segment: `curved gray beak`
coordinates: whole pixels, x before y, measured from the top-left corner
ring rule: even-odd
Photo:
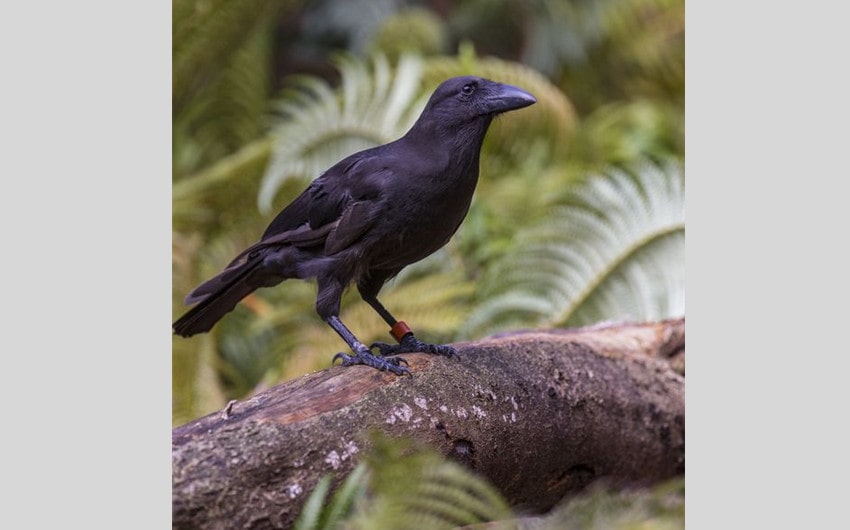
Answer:
[[[536,98],[526,91],[515,86],[499,83],[493,93],[487,97],[486,104],[488,111],[494,113],[499,113],[526,107],[536,103]]]

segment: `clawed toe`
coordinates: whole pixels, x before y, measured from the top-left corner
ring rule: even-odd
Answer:
[[[457,356],[457,351],[452,346],[425,343],[416,338],[412,333],[405,336],[400,344],[393,345],[381,342],[373,342],[368,349],[373,350],[377,349],[380,356],[384,357],[396,355],[400,353],[412,353],[417,352],[434,354],[449,357]]]
[[[373,342],[369,347],[370,350],[378,349],[377,355],[384,356],[395,355],[393,354],[399,353],[398,346],[389,344],[382,342]]]
[[[343,366],[362,364],[384,371],[388,371],[398,375],[413,376],[408,368],[409,364],[404,358],[395,356],[402,353],[414,353],[419,352],[452,357],[457,355],[457,351],[451,346],[424,343],[416,338],[412,332],[406,332],[399,344],[393,345],[381,342],[374,342],[368,348],[355,340],[352,347],[353,355],[341,352],[333,357],[332,364],[340,359]],[[371,350],[378,350],[374,354]]]
[[[457,352],[455,348],[445,345],[438,345],[428,344],[429,347],[433,348],[432,353],[448,357],[452,357],[457,356]]]
[[[356,356],[349,355],[342,352],[338,352],[340,353],[335,354],[331,361],[333,365],[338,359],[342,359],[342,366],[349,366],[354,364],[358,364]]]
[[[399,375],[404,375],[412,377],[412,374],[408,368],[401,364],[408,365],[408,363],[405,359],[396,357],[390,358],[379,357],[364,349],[364,351],[357,351],[354,355],[350,355],[340,352],[335,355],[332,360],[332,365],[338,359],[342,359],[342,366],[349,366],[359,364],[366,365],[379,370],[386,371]]]

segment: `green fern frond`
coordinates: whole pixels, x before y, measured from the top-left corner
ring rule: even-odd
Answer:
[[[636,252],[631,260],[623,264],[621,272],[610,276],[609,281],[602,283],[595,294],[589,297],[579,313],[570,320],[570,325],[578,326],[611,319],[612,308],[616,308],[616,318],[641,318],[647,320],[653,320],[685,314],[684,272],[685,248],[685,237],[683,232],[676,231],[666,236],[660,236],[653,246],[648,246]]]
[[[293,530],[320,530],[319,521],[322,514],[322,507],[330,488],[332,476],[329,474],[321,478],[310,494],[307,500],[302,507],[301,511],[293,527]]]
[[[415,528],[421,530],[453,529],[460,526],[510,518],[511,513],[504,499],[493,486],[457,463],[447,460],[432,450],[415,446],[411,442],[403,440],[392,440],[376,435],[372,451],[367,458],[367,464],[370,470],[370,494],[360,508],[345,524],[345,528],[369,530],[377,528],[390,530]]]
[[[538,530],[631,530],[639,529],[666,530],[679,530],[685,527],[685,480],[681,477],[676,477],[647,488],[635,488],[619,489],[602,481],[592,485],[578,496],[571,497],[534,522],[534,527],[520,527]]]
[[[466,336],[502,329],[506,325],[573,326],[611,319],[655,319],[684,314],[684,176],[681,164],[671,163],[661,167],[646,163],[631,173],[616,169],[592,179],[573,193],[570,206],[557,208],[546,221],[517,235],[518,246],[491,270],[482,288],[484,300],[463,327]]]
[[[202,86],[216,78],[233,53],[251,36],[254,30],[275,17],[281,9],[298,5],[298,1],[262,0],[248,0],[240,2],[230,2],[226,0],[212,0],[201,2],[190,0],[175,0],[173,4],[172,37],[172,93],[173,113],[178,114]]]
[[[236,215],[243,215],[254,210],[256,202],[255,195],[258,184],[271,154],[271,140],[267,137],[262,137],[245,145],[237,151],[222,158],[198,172],[187,176],[173,183],[172,190],[172,226],[179,230],[189,230],[207,233],[210,226],[228,227],[227,218]]]
[[[349,516],[355,503],[362,499],[366,490],[366,480],[367,468],[364,463],[360,463],[351,472],[337,489],[330,500],[326,501],[331,486],[332,476],[329,474],[321,478],[304,504],[292,530],[336,530],[340,528],[345,518]]]
[[[343,56],[337,60],[341,75],[341,84],[338,92],[323,81],[308,77],[296,77],[292,87],[285,91],[277,107],[283,118],[274,129],[275,140],[274,153],[263,178],[258,200],[261,210],[266,212],[271,209],[274,197],[283,182],[292,178],[312,179],[319,175],[334,163],[355,152],[392,141],[408,131],[427,101],[420,94],[421,58],[404,54],[393,71],[384,56],[375,56],[371,70],[365,62]]]
[[[603,11],[602,21],[611,46],[616,52],[618,70],[624,73],[624,91],[668,99],[672,97],[683,103],[685,79],[685,0],[629,0],[615,4]]]
[[[604,105],[596,109],[584,119],[575,137],[573,152],[578,159],[585,160],[593,167],[605,167],[609,165],[626,165],[644,158],[659,160],[673,156],[682,156],[684,152],[684,116],[680,107],[673,103],[637,99],[629,102],[615,102]]]
[[[340,528],[343,520],[350,515],[355,504],[361,502],[366,492],[368,469],[364,463],[359,463],[346,478],[336,491],[330,502],[323,510],[321,520],[317,530],[334,530]]]
[[[174,116],[172,141],[173,149],[173,173],[176,178],[195,172],[234,152],[244,145],[260,136],[264,131],[270,81],[269,60],[269,32],[257,30],[239,49],[234,51],[223,66],[216,79],[194,96],[189,104],[180,112]]]
[[[222,151],[229,153],[260,135],[263,131],[271,80],[270,65],[270,33],[264,29],[255,32],[239,49],[235,50],[222,72],[220,77],[208,90],[212,93],[205,96],[204,123],[196,129],[194,137],[199,142],[222,145]]]

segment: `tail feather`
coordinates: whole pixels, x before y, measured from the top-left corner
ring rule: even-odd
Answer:
[[[244,263],[237,268],[231,267],[198,287],[187,298],[187,302],[198,301],[196,305],[185,314],[172,324],[173,329],[176,334],[185,337],[208,331],[226,314],[234,309],[239,302],[258,287],[256,283],[247,281],[252,273],[262,262],[261,257]]]

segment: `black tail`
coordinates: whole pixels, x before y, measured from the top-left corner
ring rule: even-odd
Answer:
[[[250,274],[262,263],[263,259],[259,257],[248,261],[236,267],[230,267],[213,278],[198,287],[187,296],[187,304],[197,300],[198,304],[172,324],[173,329],[176,334],[185,337],[208,331],[227,313],[233,310],[240,300],[257,289],[256,283],[248,281]]]

